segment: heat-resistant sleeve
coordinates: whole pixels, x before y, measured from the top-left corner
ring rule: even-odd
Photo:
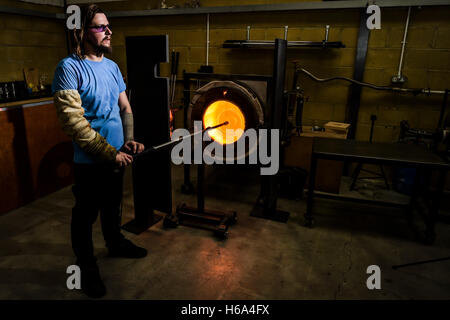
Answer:
[[[134,139],[134,127],[133,114],[131,113],[124,112],[121,114],[122,126],[123,124],[124,139],[125,143],[129,141],[133,141]]]
[[[63,130],[82,150],[100,160],[101,161],[114,162],[118,151],[106,141],[107,140],[91,127],[89,123],[84,116],[84,108],[82,107],[81,98],[77,90],[69,89],[71,90],[62,90],[55,92],[53,96],[58,118],[62,126]]]

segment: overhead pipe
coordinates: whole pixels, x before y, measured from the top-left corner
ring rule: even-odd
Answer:
[[[406,45],[406,41],[409,25],[411,9],[409,6],[408,11],[407,18],[403,37],[402,46],[399,64],[398,71],[397,75],[392,77],[392,83],[403,83],[406,81],[406,77],[402,76],[402,71],[404,55]]]
[[[209,39],[210,33],[209,35],[210,31],[210,15],[208,12],[207,17],[207,24],[206,41],[206,66],[210,65],[209,64],[209,51],[210,37]]]
[[[330,27],[330,25],[326,25],[325,40],[323,41],[328,42],[329,33]]]
[[[314,75],[310,72],[303,68],[298,68],[297,71],[303,72],[312,79],[318,82],[326,82],[334,80],[343,80],[362,86],[368,87],[377,90],[391,91],[394,92],[413,93],[414,95],[421,94],[425,94],[429,95],[434,94],[445,94],[446,90],[432,90],[428,88],[405,88],[385,86],[379,86],[364,82],[359,81],[349,78],[340,76],[328,78],[319,78]]]

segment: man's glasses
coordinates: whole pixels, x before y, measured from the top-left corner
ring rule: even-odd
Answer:
[[[111,31],[112,30],[111,25],[107,24],[109,25],[90,26],[87,28],[89,28],[93,30],[93,31],[97,33],[101,32],[105,32],[107,28]]]

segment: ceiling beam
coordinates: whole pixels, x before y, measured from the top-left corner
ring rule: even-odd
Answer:
[[[387,7],[432,6],[446,6],[450,5],[450,0],[371,0],[347,0],[343,1],[322,1],[279,4],[255,5],[231,6],[208,7],[192,8],[159,9],[141,10],[117,11],[107,12],[108,17],[114,18],[123,17],[163,16],[178,15],[217,14],[240,13],[277,12],[312,10],[348,9],[361,8],[366,7],[368,2],[376,4],[381,7],[389,8]],[[67,14],[61,13],[51,13],[28,9],[0,6],[0,13],[5,13],[29,16],[34,16],[53,19],[65,19]]]
[[[347,0],[345,1],[338,1],[306,2],[279,4],[255,5],[231,6],[210,7],[190,8],[158,9],[123,11],[115,11],[107,12],[108,17],[128,17],[151,16],[185,15],[200,14],[216,14],[239,13],[268,12],[298,11],[307,10],[345,9],[362,8],[367,7],[368,0]],[[450,0],[378,0],[370,2],[383,7],[398,7],[421,6],[435,6],[450,5]]]

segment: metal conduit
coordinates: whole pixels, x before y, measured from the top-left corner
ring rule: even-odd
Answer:
[[[314,75],[310,72],[303,68],[300,68],[296,70],[302,72],[312,79],[318,82],[326,82],[336,80],[343,80],[362,86],[368,87],[376,90],[380,90],[396,92],[413,93],[414,95],[421,94],[425,94],[429,95],[434,94],[445,94],[445,90],[434,90],[427,88],[405,88],[385,86],[379,86],[364,82],[359,81],[349,78],[340,76],[328,78],[319,78]]]

